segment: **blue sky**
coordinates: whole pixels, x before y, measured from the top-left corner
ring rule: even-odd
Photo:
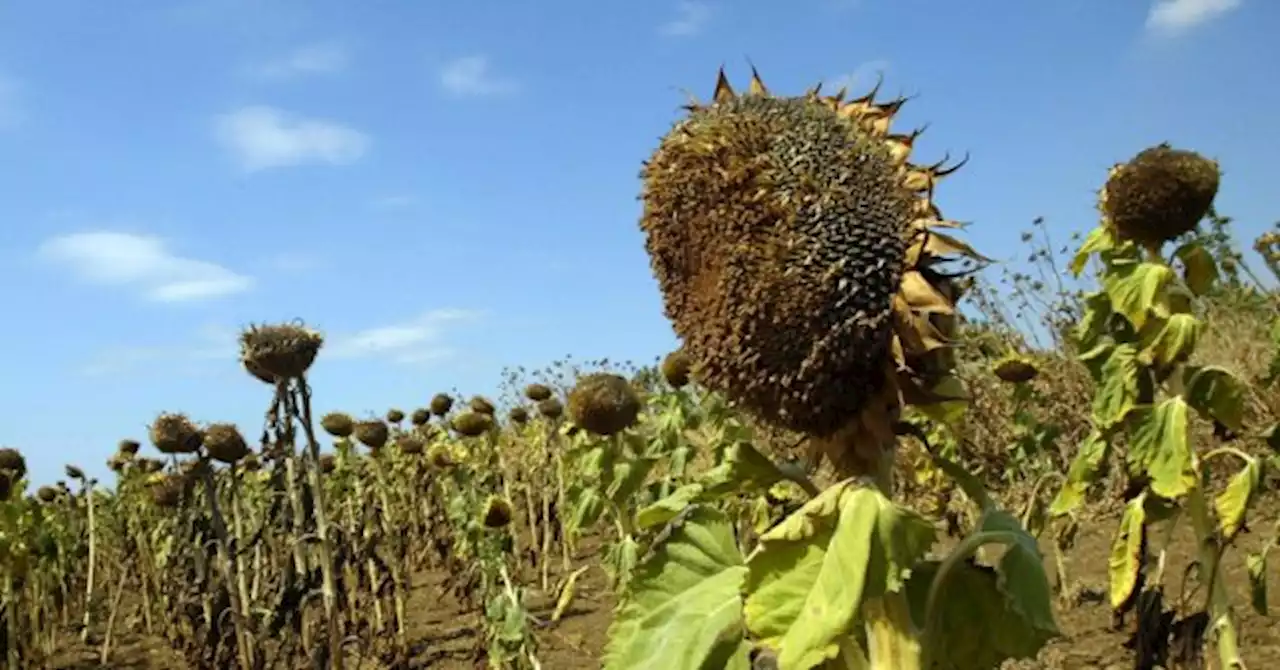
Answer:
[[[743,84],[752,60],[775,92],[799,92],[818,80],[868,87],[882,70],[887,94],[919,94],[902,115],[903,128],[930,123],[917,151],[925,161],[970,152],[970,165],[945,184],[937,199],[950,217],[974,222],[970,237],[997,259],[1018,256],[1017,235],[1034,216],[1045,215],[1062,234],[1092,225],[1094,192],[1111,164],[1163,139],[1219,157],[1227,174],[1218,203],[1247,241],[1280,216],[1270,199],[1279,147],[1274,63],[1280,63],[1280,4],[1258,0],[1207,0],[942,3],[935,0],[654,0],[647,2],[380,2],[207,0],[6,2],[0,13],[0,294],[8,316],[0,338],[0,443],[24,450],[36,481],[56,479],[66,461],[100,472],[119,437],[139,437],[157,411],[180,409],[203,421],[230,420],[256,436],[269,392],[236,367],[235,333],[248,322],[303,317],[326,333],[329,343],[313,373],[319,411],[379,412],[422,405],[439,388],[491,393],[505,364],[542,365],[561,356],[651,359],[673,346],[637,226],[640,163],[675,119],[685,88],[706,99],[721,63]]]

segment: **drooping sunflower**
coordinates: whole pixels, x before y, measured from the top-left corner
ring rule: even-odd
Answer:
[[[948,272],[943,263],[959,260],[984,261],[971,247],[942,231],[960,226],[946,219],[933,201],[936,184],[964,164],[913,164],[911,150],[922,130],[897,134],[890,126],[906,100],[876,101],[879,86],[860,98],[821,94],[819,86],[796,98],[772,96],[754,69],[746,92],[736,93],[721,70],[711,102],[692,102],[644,166],[641,226],[667,314],[699,372],[700,380],[764,421],[811,436],[813,444],[846,474],[878,473],[895,440],[893,427],[904,405],[957,400],[956,392],[941,393],[955,363],[950,348],[963,269]]]

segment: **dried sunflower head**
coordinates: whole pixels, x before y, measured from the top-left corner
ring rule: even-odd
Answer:
[[[668,354],[661,363],[661,373],[668,384],[677,389],[685,386],[689,383],[692,363],[688,355],[682,350],[677,350]]]
[[[537,403],[537,407],[540,415],[549,420],[557,420],[563,415],[564,407],[560,400],[554,397],[550,397]]]
[[[202,433],[186,415],[179,413],[162,413],[153,421],[149,431],[149,436],[152,443],[160,452],[167,454],[187,454],[194,453],[202,446],[203,437]]]
[[[122,439],[118,445],[118,453],[130,456],[136,455],[140,448],[140,444],[138,441],[130,439]]]
[[[273,382],[303,377],[314,362],[323,344],[323,338],[319,333],[300,324],[288,324],[250,326],[240,334],[241,361],[247,371],[264,382]]]
[[[349,414],[338,412],[331,412],[322,417],[321,422],[321,427],[330,435],[336,438],[347,438],[351,436],[355,429],[355,421]]]
[[[482,518],[483,525],[488,528],[495,529],[502,528],[506,526],[511,522],[513,514],[513,509],[511,503],[504,498],[496,495],[488,497]]]
[[[333,453],[325,453],[320,455],[318,463],[321,473],[326,474],[332,473],[336,468],[337,462]]]
[[[493,403],[488,399],[482,396],[472,396],[469,402],[469,406],[471,411],[492,416],[495,414],[496,409]]]
[[[540,383],[531,383],[525,387],[524,394],[527,399],[536,403],[552,397],[553,393],[549,387]]]
[[[45,485],[47,486],[41,486],[37,491],[37,496],[39,500],[45,503],[51,503],[58,499],[59,495],[59,491],[54,487]]]
[[[77,466],[69,464],[65,466],[64,471],[67,477],[74,480],[83,480],[86,478],[83,470]]]
[[[442,417],[446,415],[451,411],[453,404],[453,398],[447,394],[443,393],[437,393],[430,401],[429,406],[430,410],[435,416]]]
[[[215,423],[208,426],[204,432],[204,446],[210,457],[222,463],[229,464],[235,464],[250,454],[250,449],[246,441],[236,425],[229,423]]]
[[[451,425],[452,429],[459,434],[466,437],[477,437],[490,431],[494,427],[493,419],[490,414],[472,411],[467,411],[452,418]]]
[[[429,423],[431,416],[430,410],[426,408],[420,408],[414,410],[410,416],[412,425],[420,427]]]
[[[392,408],[387,411],[386,418],[387,423],[398,424],[403,421],[405,417],[405,413],[401,409]]]
[[[386,423],[380,420],[374,420],[360,421],[355,425],[354,434],[358,441],[371,449],[379,449],[385,445],[389,438],[389,429]]]
[[[1024,357],[1016,355],[1008,355],[996,363],[993,367],[993,372],[1001,381],[1012,384],[1022,384],[1030,381],[1038,375],[1038,370],[1032,362]]]
[[[910,162],[912,145],[920,133],[894,134],[889,126],[905,100],[875,101],[876,89],[864,97],[822,96],[817,88],[799,97],[773,97],[755,73],[745,94],[737,94],[721,72],[711,103],[693,103],[644,166],[642,231],[668,316],[701,382],[765,422],[808,435],[847,475],[860,473],[890,451],[895,440],[892,428],[903,403],[924,404],[956,399],[934,393],[955,365],[949,348],[959,287],[937,265],[958,257],[984,260],[965,244],[939,231],[951,226],[931,200],[937,181],[959,167],[919,166]]]
[[[1099,208],[1103,215],[1104,223],[1119,239],[1128,239],[1149,247],[1156,247],[1194,229],[1211,208],[1219,186],[1220,170],[1217,163],[1194,152],[1174,149],[1167,142],[1141,151],[1128,162],[1113,167],[1099,196]]]
[[[514,407],[509,410],[508,417],[510,421],[518,425],[522,425],[528,422],[529,417],[528,410],[523,407]]]
[[[575,424],[594,434],[608,436],[621,432],[635,423],[638,417],[641,404],[634,388],[627,379],[619,375],[607,373],[593,373],[580,378],[568,398],[569,412]]]
[[[403,435],[398,439],[396,444],[401,452],[407,455],[420,455],[424,452],[425,446],[424,440],[417,436],[413,435]]]

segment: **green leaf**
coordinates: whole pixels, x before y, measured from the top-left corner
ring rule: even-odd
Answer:
[[[730,658],[737,658],[743,643],[741,586],[747,571],[735,542],[731,524],[723,513],[708,507],[699,507],[637,568],[609,631],[603,663],[605,670],[718,670],[725,667]]]
[[[1076,509],[1083,501],[1088,489],[1097,479],[1110,447],[1109,442],[1095,429],[1085,439],[1080,446],[1067,474],[1065,483],[1050,505],[1049,514],[1054,517],[1062,516]]]
[[[1224,368],[1217,366],[1189,366],[1183,371],[1184,387],[1183,396],[1192,407],[1206,419],[1215,420],[1233,431],[1238,433],[1243,431],[1244,396],[1245,392],[1245,384]]]
[[[725,450],[722,462],[699,479],[709,495],[722,495],[743,490],[748,487],[761,489],[769,487],[784,479],[784,475],[769,457],[762,454],[748,442],[739,441],[732,444]]]
[[[1072,274],[1078,277],[1087,265],[1089,258],[1093,253],[1111,250],[1115,247],[1115,240],[1107,228],[1100,226],[1092,229],[1070,263],[1070,270]]]
[[[1149,362],[1163,367],[1167,367],[1187,360],[1194,351],[1203,330],[1203,323],[1191,314],[1179,313],[1171,316],[1153,337],[1144,342],[1143,359]]]
[[[1207,250],[1201,242],[1193,240],[1184,244],[1175,251],[1175,256],[1182,261],[1184,268],[1184,279],[1188,287],[1197,295],[1203,296],[1210,291],[1219,278],[1219,273],[1217,264],[1211,253]]]
[[[1187,492],[1196,483],[1188,437],[1188,405],[1181,397],[1173,397],[1153,407],[1145,406],[1135,410],[1132,417],[1135,425],[1132,433],[1127,456],[1131,471],[1144,473],[1151,479],[1149,486],[1152,492],[1164,498],[1175,499]]]
[[[1244,467],[1232,477],[1226,488],[1215,498],[1215,509],[1221,531],[1225,539],[1233,538],[1244,525],[1248,509],[1255,498],[1261,479],[1261,467],[1255,458],[1248,458]]]
[[[1137,586],[1139,573],[1144,561],[1145,507],[1143,502],[1147,494],[1143,493],[1128,502],[1126,506],[1113,542],[1108,563],[1109,571],[1109,596],[1112,609],[1117,609],[1132,596]]]
[[[1141,329],[1152,310],[1156,308],[1162,291],[1174,278],[1173,271],[1166,265],[1149,262],[1118,262],[1114,266],[1104,282],[1103,288],[1110,297],[1113,310],[1127,318],[1135,329]]]
[[[931,419],[946,426],[956,427],[962,424],[969,404],[969,397],[962,381],[954,375],[948,375],[940,380],[930,390],[930,394],[936,397],[947,399],[926,404],[918,405],[917,409]]]
[[[666,523],[674,518],[688,506],[701,498],[704,489],[701,484],[694,482],[680,487],[673,491],[667,496],[652,503],[639,511],[636,518],[637,525],[642,530]]]
[[[1252,608],[1259,614],[1268,617],[1267,575],[1268,551],[1265,550],[1259,553],[1251,553],[1246,556],[1246,565],[1250,586],[1250,600]]]
[[[621,459],[615,463],[612,470],[613,480],[608,493],[610,500],[620,505],[624,505],[632,495],[643,487],[645,479],[659,461],[660,457],[640,455]]]
[[[596,489],[591,488],[581,490],[573,509],[573,514],[570,520],[570,527],[575,530],[588,528],[598,520],[604,509],[604,499]]]
[[[1113,313],[1109,296],[1103,291],[1096,291],[1088,294],[1083,300],[1084,312],[1074,331],[1076,342],[1080,350],[1085,351],[1091,349],[1098,344],[1101,337],[1105,332],[1105,326]]]
[[[1137,348],[1130,344],[1121,344],[1114,347],[1101,369],[1101,380],[1093,401],[1093,421],[1099,428],[1106,430],[1121,422],[1133,409],[1138,397],[1138,377]]]
[[[934,464],[955,482],[965,494],[972,501],[982,510],[987,510],[995,506],[980,479],[971,473],[961,465],[940,455],[930,452],[929,455]]]
[[[759,549],[748,562],[745,615],[747,629],[763,644],[777,651],[779,667],[791,670],[807,670],[836,657],[841,639],[850,634],[863,601],[902,589],[911,569],[924,555],[935,540],[935,530],[929,520],[895,504],[874,488],[861,488],[848,481],[832,486],[761,537]]]

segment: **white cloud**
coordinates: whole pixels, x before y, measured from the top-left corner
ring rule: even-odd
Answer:
[[[400,363],[423,363],[436,361],[450,357],[455,351],[443,343],[443,335],[450,326],[482,318],[483,313],[471,310],[455,309],[440,309],[427,312],[410,321],[371,328],[346,335],[335,336],[326,344],[324,355],[330,358],[384,358]]]
[[[1167,34],[1175,34],[1184,32],[1194,27],[1219,17],[1237,8],[1242,4],[1242,0],[1155,0],[1150,8],[1146,22],[1146,29]]]
[[[149,301],[174,303],[202,300],[243,292],[252,288],[254,280],[215,263],[178,255],[169,249],[166,243],[158,237],[115,232],[83,232],[55,237],[45,241],[37,251],[41,258],[64,267],[72,274],[90,283],[136,290]]]
[[[10,130],[20,125],[23,119],[20,97],[19,83],[13,78],[0,74],[0,130]]]
[[[216,118],[215,133],[218,140],[233,153],[243,169],[247,172],[312,163],[342,165],[354,162],[366,153],[370,144],[369,136],[359,131],[329,120],[302,118],[272,107],[259,105],[244,107]]]
[[[712,12],[709,5],[699,0],[682,0],[676,5],[677,16],[660,27],[659,32],[667,37],[683,37],[692,36],[700,33],[710,19]]]
[[[452,95],[470,97],[504,95],[515,92],[519,87],[514,80],[496,75],[487,56],[473,55],[458,58],[448,62],[439,70],[439,84]]]
[[[877,77],[888,71],[890,64],[889,60],[877,59],[861,64],[851,72],[836,76],[824,81],[822,87],[824,94],[834,94],[842,88],[846,89],[849,95],[854,96],[862,95],[871,90],[877,80]]]
[[[258,78],[274,80],[287,79],[311,75],[333,74],[345,70],[349,63],[350,57],[349,51],[345,45],[337,43],[321,43],[302,47],[280,58],[263,64],[255,68],[253,72]]]

